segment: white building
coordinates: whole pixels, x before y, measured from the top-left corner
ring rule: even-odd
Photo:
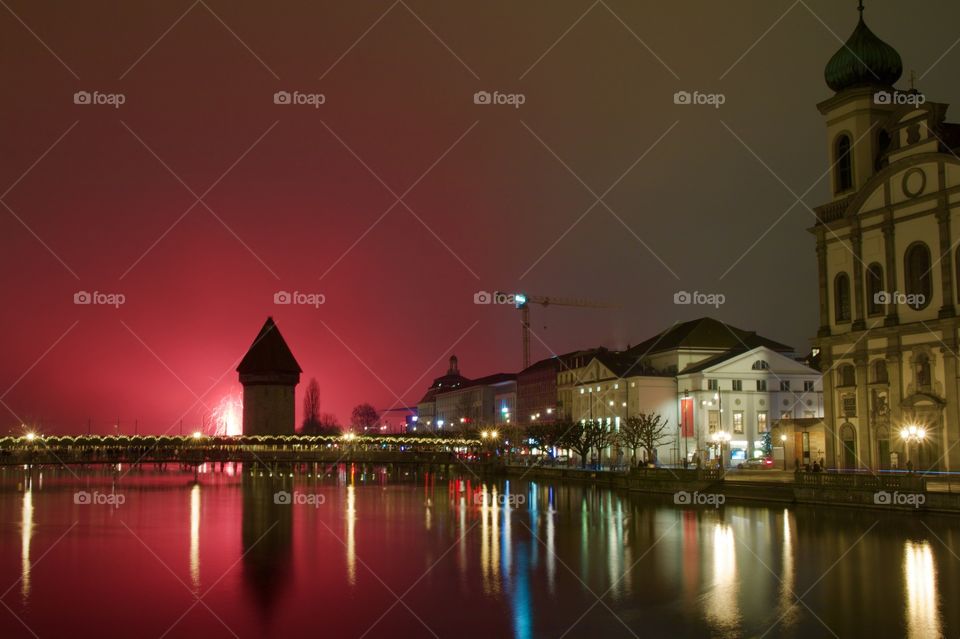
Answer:
[[[826,146],[831,173],[832,200],[816,209],[818,222],[810,231],[815,235],[819,276],[820,328],[816,339],[824,375],[827,464],[849,469],[903,467],[908,457],[918,467],[954,470],[960,467],[960,412],[958,408],[958,303],[960,299],[960,126],[944,121],[948,105],[931,101],[917,91],[898,92],[893,86],[902,76],[901,56],[869,30],[861,17],[852,37],[828,63],[824,77],[835,95],[817,105],[826,123]],[[901,432],[911,426],[921,427],[924,438],[902,438]]]
[[[724,464],[735,465],[747,459],[762,456],[763,434],[774,431],[780,420],[823,418],[822,382],[819,372],[766,346],[749,349],[742,347],[689,366],[677,376],[679,408],[688,423],[681,441],[682,452],[690,457],[696,451],[703,460],[716,458],[720,453],[720,439],[723,438]],[[808,437],[805,451],[800,449],[801,462],[817,460],[824,450],[811,450]],[[773,441],[773,446],[782,446],[781,442]]]

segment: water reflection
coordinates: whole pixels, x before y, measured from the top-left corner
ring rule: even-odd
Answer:
[[[347,579],[348,583],[352,586],[356,585],[356,522],[357,518],[356,511],[356,487],[352,484],[353,476],[351,472],[351,482],[346,488],[345,525],[345,545],[346,557]]]
[[[24,488],[22,497],[21,518],[21,594],[25,603],[29,597],[31,586],[31,560],[30,555],[31,541],[34,529],[33,515],[34,511],[33,501],[32,478],[28,473],[24,480]]]
[[[926,541],[917,543],[907,540],[904,546],[903,575],[904,573],[906,608],[906,625],[909,638],[937,638],[943,636],[940,620],[936,570],[930,543]]]
[[[189,558],[190,572],[191,582],[195,592],[199,592],[200,586],[200,507],[201,501],[200,484],[195,482],[190,491],[190,535]]]
[[[737,579],[736,546],[732,526],[717,522],[713,527],[711,552],[712,558],[711,590],[706,598],[705,611],[708,622],[722,635],[730,635],[736,630],[740,618],[737,599]]]
[[[241,479],[242,499],[242,528],[241,532],[244,581],[252,593],[264,616],[268,617],[288,586],[292,569],[293,507],[274,497],[280,491],[292,492],[292,481],[281,477],[245,471]]]
[[[790,626],[796,619],[798,606],[794,589],[795,575],[793,537],[790,510],[784,508],[782,516],[782,535],[781,566],[779,598],[779,612],[782,617],[779,623],[785,626]]]

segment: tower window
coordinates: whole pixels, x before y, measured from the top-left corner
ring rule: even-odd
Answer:
[[[853,173],[851,147],[851,141],[849,136],[845,134],[839,137],[835,144],[836,187],[836,192],[841,193],[852,188],[853,184]]]
[[[845,273],[840,273],[835,277],[834,284],[834,299],[835,321],[838,323],[845,322],[849,322],[851,318],[850,287],[849,276]]]
[[[932,292],[932,275],[931,254],[926,244],[922,242],[916,242],[909,246],[905,254],[904,262],[905,285],[907,296],[907,305],[914,310],[919,310],[925,308],[931,300]]]

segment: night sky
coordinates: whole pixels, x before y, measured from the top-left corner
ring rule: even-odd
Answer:
[[[827,0],[705,2],[545,1],[423,2],[61,2],[5,0],[0,8],[3,95],[0,143],[0,300],[0,433],[41,421],[45,432],[109,432],[118,417],[123,431],[164,432],[180,419],[195,424],[225,395],[240,390],[233,370],[268,315],[273,315],[308,378],[319,379],[323,410],[347,420],[351,406],[365,400],[380,408],[415,402],[454,351],[467,377],[521,368],[519,313],[510,307],[474,305],[476,291],[506,289],[619,303],[619,310],[533,307],[533,358],[601,344],[623,348],[679,321],[709,315],[806,350],[817,322],[815,257],[809,209],[828,200],[825,127],[815,105],[832,94],[823,81],[823,66],[857,24],[856,1]],[[898,49],[921,90],[938,102],[960,101],[954,70],[960,62],[960,5],[950,0],[924,2],[922,12],[906,2],[868,0],[866,20],[875,33]],[[674,305],[677,290],[722,293],[721,308]],[[723,106],[674,105],[675,91],[724,94]],[[323,306],[274,305],[276,291],[323,294]],[[324,105],[274,104],[276,91],[324,94]],[[473,103],[476,91],[524,94],[522,106]],[[124,295],[122,306],[74,304],[77,291]],[[123,105],[73,103],[76,91],[124,95]]]

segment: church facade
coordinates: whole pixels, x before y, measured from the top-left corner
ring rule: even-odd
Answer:
[[[815,342],[823,378],[827,465],[845,470],[903,468],[954,470],[960,467],[960,415],[958,411],[958,307],[960,303],[960,177],[960,126],[946,122],[947,105],[934,102],[914,89],[899,91],[895,87],[903,72],[899,53],[875,35],[865,24],[862,6],[860,19],[847,44],[836,53],[826,67],[825,78],[834,95],[817,105],[825,120],[832,198],[814,210],[818,219],[811,231],[815,237],[819,282],[819,329]]]

